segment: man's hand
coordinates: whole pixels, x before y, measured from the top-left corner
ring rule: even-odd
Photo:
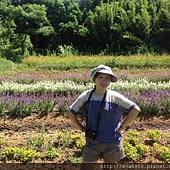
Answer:
[[[122,134],[123,134],[126,129],[126,127],[125,127],[122,125],[121,125],[118,130],[119,133]]]

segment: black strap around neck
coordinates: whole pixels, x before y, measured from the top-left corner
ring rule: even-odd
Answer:
[[[93,89],[90,94],[86,104],[86,129],[88,129],[88,110],[89,104],[91,97],[95,90],[96,89]],[[104,94],[102,101],[98,110],[98,116],[97,123],[96,132],[98,129],[98,127],[100,116],[102,109],[106,96],[107,90]]]

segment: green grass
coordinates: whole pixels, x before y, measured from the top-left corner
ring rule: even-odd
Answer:
[[[77,72],[81,71],[85,69],[90,70],[100,64],[104,64],[110,66],[114,70],[118,70],[123,69],[127,70],[138,69],[166,69],[170,68],[170,56],[168,55],[156,56],[151,55],[145,56],[142,55],[138,56],[101,56],[97,55],[99,56],[75,56],[61,57],[43,56],[39,57],[35,56],[28,57],[23,60],[20,64],[4,59],[0,58],[0,74],[4,74],[4,73],[13,71],[22,72],[46,71],[58,72],[61,71],[73,71]]]
[[[0,59],[0,71],[7,72],[7,71],[11,71],[16,69],[17,64],[13,63],[12,61],[1,58]]]

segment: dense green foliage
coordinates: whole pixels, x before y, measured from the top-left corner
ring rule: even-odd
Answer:
[[[0,5],[0,56],[11,60],[17,62],[21,61],[24,56],[32,54],[40,54],[47,55],[51,54],[60,55],[62,52],[62,46],[70,46],[81,54],[107,54],[111,55],[116,54],[130,54],[151,52],[156,53],[170,52],[170,0],[164,0],[112,0],[14,0],[1,0]]]

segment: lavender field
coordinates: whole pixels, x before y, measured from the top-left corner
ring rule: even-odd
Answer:
[[[27,73],[15,74],[11,77],[12,76],[5,75],[0,77],[0,94],[1,92],[0,101],[0,114],[16,115],[25,116],[31,115],[36,113],[39,114],[49,114],[56,105],[60,114],[64,114],[69,106],[76,98],[82,91],[93,88],[93,84],[89,76],[90,73],[83,73],[85,72],[77,73],[75,72],[62,74],[62,73],[45,74],[36,72],[38,73]],[[170,72],[165,72],[161,73],[156,71],[153,77],[153,72],[144,73],[144,72],[131,73],[127,71],[123,73],[118,71],[119,82],[110,84],[110,90],[115,90],[123,94],[137,103],[140,107],[142,111],[142,114],[153,115],[162,115],[170,113]]]

